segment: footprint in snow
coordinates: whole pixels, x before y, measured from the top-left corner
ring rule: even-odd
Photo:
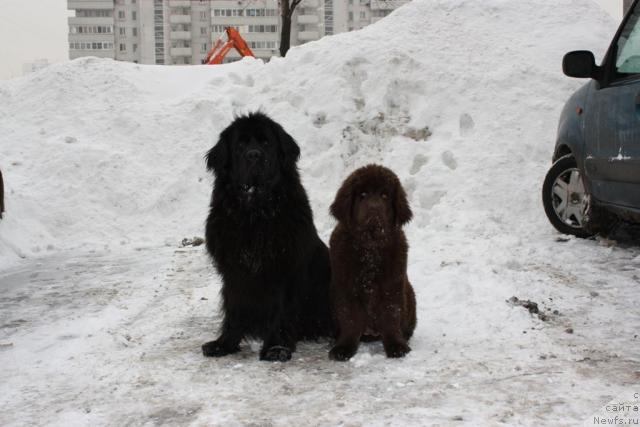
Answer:
[[[472,133],[475,126],[475,123],[472,117],[467,113],[464,113],[460,116],[459,121],[460,135],[462,136],[466,136]]]
[[[458,164],[452,152],[447,150],[447,151],[443,152],[441,156],[443,162],[449,169],[454,170],[457,168]]]
[[[417,174],[422,168],[422,167],[428,163],[429,159],[428,157],[422,154],[418,154],[414,157],[412,165],[410,169],[410,174],[413,175]]]

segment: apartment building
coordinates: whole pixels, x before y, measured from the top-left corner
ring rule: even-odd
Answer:
[[[114,15],[114,5],[113,0],[68,0],[67,8],[76,10],[75,17],[68,17],[69,35],[69,55],[71,60],[81,56],[95,56],[100,57],[115,58],[115,41],[114,30],[115,26]]]
[[[32,62],[24,63],[23,62],[22,69],[23,75],[26,75],[43,69],[49,66],[50,64],[47,58],[43,59],[38,59]]]
[[[362,29],[366,26],[376,22],[385,17],[395,9],[409,2],[411,0],[333,0],[331,5],[332,9],[332,23],[333,31],[331,34],[344,32]]]
[[[94,56],[147,64],[200,64],[213,44],[224,32],[225,27],[232,26],[238,29],[257,57],[267,60],[279,52],[280,24],[278,0],[67,0],[68,9],[75,11],[75,16],[69,18],[69,55],[71,59],[83,56]],[[331,34],[359,29],[380,19],[408,0],[305,0],[297,7],[292,20],[291,45],[296,46]],[[238,55],[232,51],[227,57],[228,62],[238,59]]]

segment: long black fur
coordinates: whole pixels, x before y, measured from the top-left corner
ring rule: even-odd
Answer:
[[[330,335],[329,282],[331,276],[328,250],[317,234],[308,198],[300,180],[296,164],[300,151],[294,139],[278,124],[262,113],[254,113],[237,118],[221,134],[219,140],[206,156],[208,169],[216,175],[206,227],[206,246],[222,279],[222,308],[224,316],[219,338],[202,346],[204,355],[217,357],[240,351],[239,343],[245,336],[263,339],[260,360],[284,361],[289,360],[298,340],[311,339]],[[268,150],[264,164],[275,168],[270,178],[262,180],[259,188],[250,194],[238,183],[242,158],[232,150],[241,150],[241,140],[255,138]]]

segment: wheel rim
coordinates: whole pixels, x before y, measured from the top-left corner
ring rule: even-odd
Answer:
[[[564,223],[573,228],[582,228],[584,219],[585,205],[587,201],[584,187],[579,170],[576,168],[570,168],[559,174],[553,184],[551,192],[553,209],[558,218]]]

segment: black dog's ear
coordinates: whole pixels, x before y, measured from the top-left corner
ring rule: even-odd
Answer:
[[[346,224],[350,223],[352,214],[353,192],[353,187],[351,181],[347,179],[340,188],[337,193],[334,201],[330,207],[330,213],[340,222]]]
[[[226,129],[220,136],[218,141],[208,152],[205,157],[207,168],[209,171],[214,172],[218,175],[221,175],[227,168],[229,157]]]
[[[401,225],[405,224],[411,220],[413,215],[408,202],[406,194],[399,181],[396,186],[396,191],[394,203],[394,208],[396,224]]]
[[[295,141],[279,124],[274,122],[273,124],[274,126],[276,135],[279,142],[279,147],[281,154],[281,158],[285,164],[290,166],[294,166],[299,158],[300,154],[300,149]]]

